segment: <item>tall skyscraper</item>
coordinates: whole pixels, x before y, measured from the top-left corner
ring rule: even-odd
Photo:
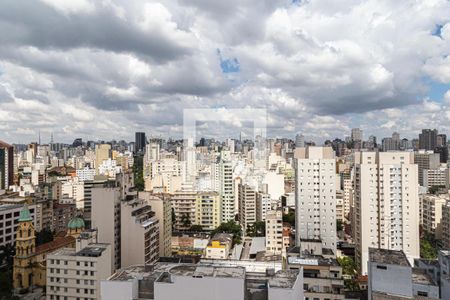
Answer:
[[[13,183],[14,178],[13,174],[14,174],[13,168],[14,154],[13,147],[10,145],[0,140],[0,189],[8,189]]]
[[[403,250],[412,264],[414,258],[419,258],[419,203],[417,179],[418,175],[418,168],[414,161],[413,154],[408,152],[355,152],[354,193],[354,240],[356,248],[356,262],[361,274],[367,274],[367,264],[369,257],[369,248],[381,248],[391,250]]]
[[[359,142],[363,140],[363,131],[359,128],[353,128],[351,131],[351,140],[354,141]]]
[[[138,153],[144,153],[146,144],[146,137],[145,132],[136,132],[135,135],[135,152]]]
[[[336,254],[336,165],[334,152],[331,147],[308,147],[295,149],[295,166],[296,178],[295,183],[296,187],[295,191],[296,207],[296,245],[300,245],[300,239],[321,239],[324,248],[332,249]]]
[[[303,135],[299,133],[299,134],[296,135],[295,142],[295,147],[298,148],[305,147],[305,139]]]
[[[422,129],[422,133],[419,134],[419,149],[429,150],[433,150],[433,152],[437,145],[437,140],[438,132],[436,129],[430,130],[432,129]]]

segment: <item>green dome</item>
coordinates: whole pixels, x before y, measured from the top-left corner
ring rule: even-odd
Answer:
[[[68,228],[71,229],[78,229],[85,228],[85,224],[83,219],[79,217],[74,217],[76,218],[71,219],[68,224]]]
[[[30,212],[26,203],[21,210],[20,213],[18,222],[24,222],[31,221],[33,220],[30,214]]]

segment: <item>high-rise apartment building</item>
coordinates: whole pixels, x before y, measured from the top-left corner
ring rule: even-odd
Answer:
[[[299,134],[296,135],[295,140],[295,146],[296,148],[300,148],[305,147],[305,139],[303,135],[299,133]]]
[[[161,195],[153,195],[148,192],[139,192],[139,198],[145,199],[150,205],[155,215],[159,222],[159,256],[162,257],[171,256],[171,247],[172,225],[172,210],[169,196]]]
[[[351,131],[351,140],[357,142],[359,142],[363,140],[363,131],[359,128],[353,128]]]
[[[120,203],[121,199],[121,192],[119,188],[96,187],[92,189],[92,210],[91,214],[92,228],[97,229],[98,231],[98,242],[103,243],[107,243],[111,245],[111,257],[113,269],[116,270],[121,267],[121,215],[120,211],[121,207]]]
[[[220,225],[220,219],[221,215],[220,212],[221,206],[219,193],[215,192],[207,192],[198,192],[196,198],[196,219],[195,224],[201,226],[205,230],[212,230],[216,228]]]
[[[356,262],[362,274],[367,274],[367,264],[369,257],[369,247],[404,251],[410,261],[419,257],[419,201],[417,179],[418,168],[414,161],[413,154],[408,152],[355,152],[354,195],[354,228],[353,232],[355,245]]]
[[[14,179],[14,168],[13,170],[14,154],[13,147],[10,145],[0,140],[0,190],[3,189],[7,190],[13,183]]]
[[[419,149],[429,150],[433,150],[434,151],[437,146],[437,140],[438,132],[435,128],[434,130],[428,129],[422,129],[422,133],[419,134]]]
[[[440,240],[442,237],[442,226],[441,221],[442,217],[443,207],[450,199],[448,193],[443,195],[424,195],[422,202],[422,218],[423,230],[430,234],[434,235],[436,239]]]
[[[99,144],[95,146],[95,158],[96,174],[98,174],[99,170],[99,168],[105,160],[108,160],[111,156],[111,145],[109,144]]]
[[[336,165],[334,153],[332,147],[308,147],[306,148],[297,148],[295,154],[295,179],[296,186],[295,190],[296,206],[296,245],[300,245],[300,239],[322,239],[323,247],[331,249],[336,253]]]
[[[235,214],[235,197],[234,190],[233,171],[231,159],[229,151],[222,151],[217,165],[218,171],[218,182],[219,194],[221,198],[221,223],[227,222],[230,220],[234,220]]]
[[[271,211],[272,207],[272,202],[271,195],[263,192],[259,192],[257,193],[256,206],[256,217],[257,221],[264,221],[268,212]]]
[[[154,212],[146,200],[128,196],[126,199],[121,201],[120,220],[121,266],[121,268],[137,264],[142,264],[151,265],[158,261],[159,257],[159,221],[156,217]]]
[[[382,149],[384,152],[391,151],[395,151],[400,150],[401,144],[400,136],[398,133],[394,132],[392,135],[392,137],[384,138],[383,137],[382,144]]]
[[[266,251],[270,254],[283,254],[281,253],[287,249],[283,249],[283,229],[282,210],[274,210],[268,212],[266,216],[265,222],[266,226],[265,225],[266,241]]]
[[[442,244],[444,249],[450,249],[450,201],[449,201],[444,205],[442,207],[442,216],[441,220],[442,230]]]
[[[146,144],[146,136],[144,132],[136,132],[135,135],[135,152],[138,153],[144,153]]]
[[[238,188],[239,210],[239,221],[245,232],[249,226],[252,226],[256,221],[256,202],[257,192],[253,188],[246,184],[240,184]]]
[[[174,228],[177,230],[184,230],[188,229],[195,223],[197,195],[196,191],[177,191],[171,196],[170,200],[171,204],[175,217],[175,221]]]
[[[418,165],[418,181],[421,186],[424,186],[423,177],[424,179],[424,170],[427,170],[438,169],[440,165],[440,158],[439,154],[435,153],[432,151],[428,151],[420,150],[420,151],[414,153],[414,163]]]

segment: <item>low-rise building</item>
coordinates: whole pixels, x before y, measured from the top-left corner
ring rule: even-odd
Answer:
[[[231,248],[232,246],[233,237],[231,234],[223,233],[217,233],[211,240],[205,250],[205,252],[204,257],[208,259],[226,259],[229,257]]]
[[[449,201],[444,205],[442,207],[442,216],[441,220],[442,234],[442,240],[443,248],[446,249],[450,249],[450,201]]]
[[[78,237],[76,243],[76,248],[65,248],[59,249],[51,253],[47,257],[47,300],[60,299],[66,299],[70,300],[81,299],[100,299],[100,281],[108,278],[112,273],[111,248],[109,244],[90,242],[91,238],[88,232],[84,232]]]
[[[438,258],[440,270],[440,281],[441,299],[444,300],[450,300],[450,250],[441,250],[439,253]]]
[[[304,285],[304,293],[305,299],[311,300],[316,299],[324,300],[327,299],[344,299],[344,280],[342,276],[342,268],[334,258],[327,258],[320,254],[319,249],[317,254],[312,254],[311,248],[300,251],[300,247],[291,247],[287,253],[287,269],[292,270],[303,269]],[[321,240],[319,241],[318,246],[322,246]],[[315,245],[317,244],[317,243],[310,243]]]
[[[248,300],[252,299],[267,300],[293,300],[304,299],[302,270],[281,270],[281,266],[272,263],[232,261],[226,260],[218,261],[204,260],[196,265],[175,263],[160,263],[151,268],[143,265],[126,268],[119,271],[101,283],[101,299],[116,300],[149,299],[160,300],[173,299],[196,300],[205,300],[213,298],[217,300]]]
[[[434,299],[439,299],[439,286],[433,282],[432,277],[424,270],[412,268],[404,252],[400,251],[374,248],[369,248],[368,279],[369,277],[368,292],[368,300],[401,299],[414,299],[418,296]]]

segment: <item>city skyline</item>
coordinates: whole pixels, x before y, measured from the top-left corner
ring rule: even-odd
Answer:
[[[105,140],[111,138],[131,140],[135,131],[148,131],[167,136],[182,136],[183,109],[202,108],[265,108],[268,113],[268,136],[293,136],[299,131],[313,139],[329,139],[358,127],[381,138],[396,131],[409,138],[418,133],[421,128],[437,128],[441,133],[450,131],[450,83],[449,70],[450,6],[449,1],[415,2],[346,1],[342,3],[284,0],[259,2],[239,1],[212,3],[201,1],[148,1],[142,4],[123,1],[89,2],[85,0],[69,1],[42,0],[38,1],[4,1],[0,15],[4,27],[0,26],[0,139],[16,143],[33,141],[41,131],[42,137],[53,135],[55,140],[64,141],[66,136]],[[240,131],[236,124],[228,122],[219,126],[208,123],[217,136],[225,137]]]

